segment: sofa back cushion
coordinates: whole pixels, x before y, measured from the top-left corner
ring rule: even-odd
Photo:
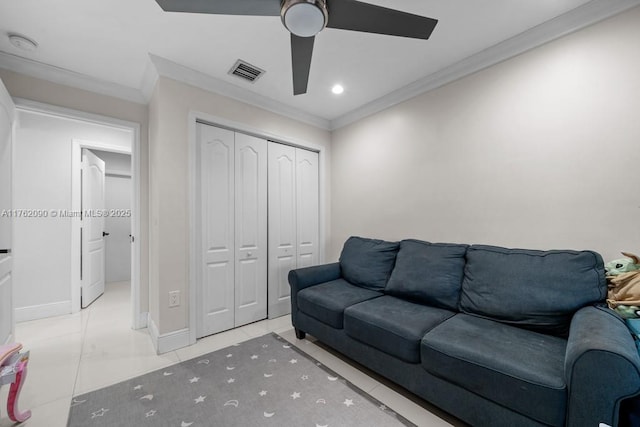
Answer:
[[[383,290],[386,285],[394,266],[399,246],[399,242],[389,242],[381,240],[358,237],[351,236],[345,243],[340,258],[341,276],[354,285],[373,290]]]
[[[385,293],[401,298],[433,306],[457,311],[461,285],[464,273],[465,255],[468,246],[459,244],[433,243],[417,240],[403,240],[400,244],[395,266],[385,289]]]
[[[537,331],[560,336],[567,336],[572,316],[580,307],[604,300],[606,293],[603,258],[597,253],[590,251],[542,251],[515,249],[475,245],[467,250],[465,271],[460,302],[460,311]]]

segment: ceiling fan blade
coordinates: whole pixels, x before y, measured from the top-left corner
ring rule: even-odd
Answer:
[[[270,16],[279,16],[281,4],[279,0],[155,0],[165,12],[180,12],[199,13],[214,14],[237,15]]]
[[[291,51],[292,59],[293,81],[294,95],[306,94],[308,82],[315,37],[301,37],[291,34]]]
[[[327,0],[327,5],[329,16],[327,27],[332,28],[365,32],[422,39],[428,39],[436,26],[438,20],[366,3],[353,0]]]

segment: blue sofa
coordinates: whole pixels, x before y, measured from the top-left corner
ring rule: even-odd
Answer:
[[[599,423],[617,426],[621,401],[640,392],[640,360],[632,337],[622,319],[604,305],[606,286],[602,256],[592,251],[537,251],[478,245],[432,243],[416,240],[390,242],[352,236],[345,242],[339,262],[294,270],[289,273],[293,322],[299,340],[308,334],[471,425],[478,426],[547,426],[598,427]]]

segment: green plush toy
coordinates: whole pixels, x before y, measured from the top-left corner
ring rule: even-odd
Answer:
[[[623,258],[610,261],[605,264],[605,268],[607,275],[611,276],[618,275],[624,273],[633,271],[640,270],[640,259],[635,255],[630,253],[622,252],[622,254],[627,258]]]
[[[626,319],[638,318],[640,313],[640,307],[636,306],[618,305],[614,310],[622,317]]]

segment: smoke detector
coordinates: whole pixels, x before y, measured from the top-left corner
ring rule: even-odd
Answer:
[[[20,34],[14,33],[8,33],[8,37],[11,44],[19,49],[31,52],[36,50],[38,46],[37,42],[27,37]]]

